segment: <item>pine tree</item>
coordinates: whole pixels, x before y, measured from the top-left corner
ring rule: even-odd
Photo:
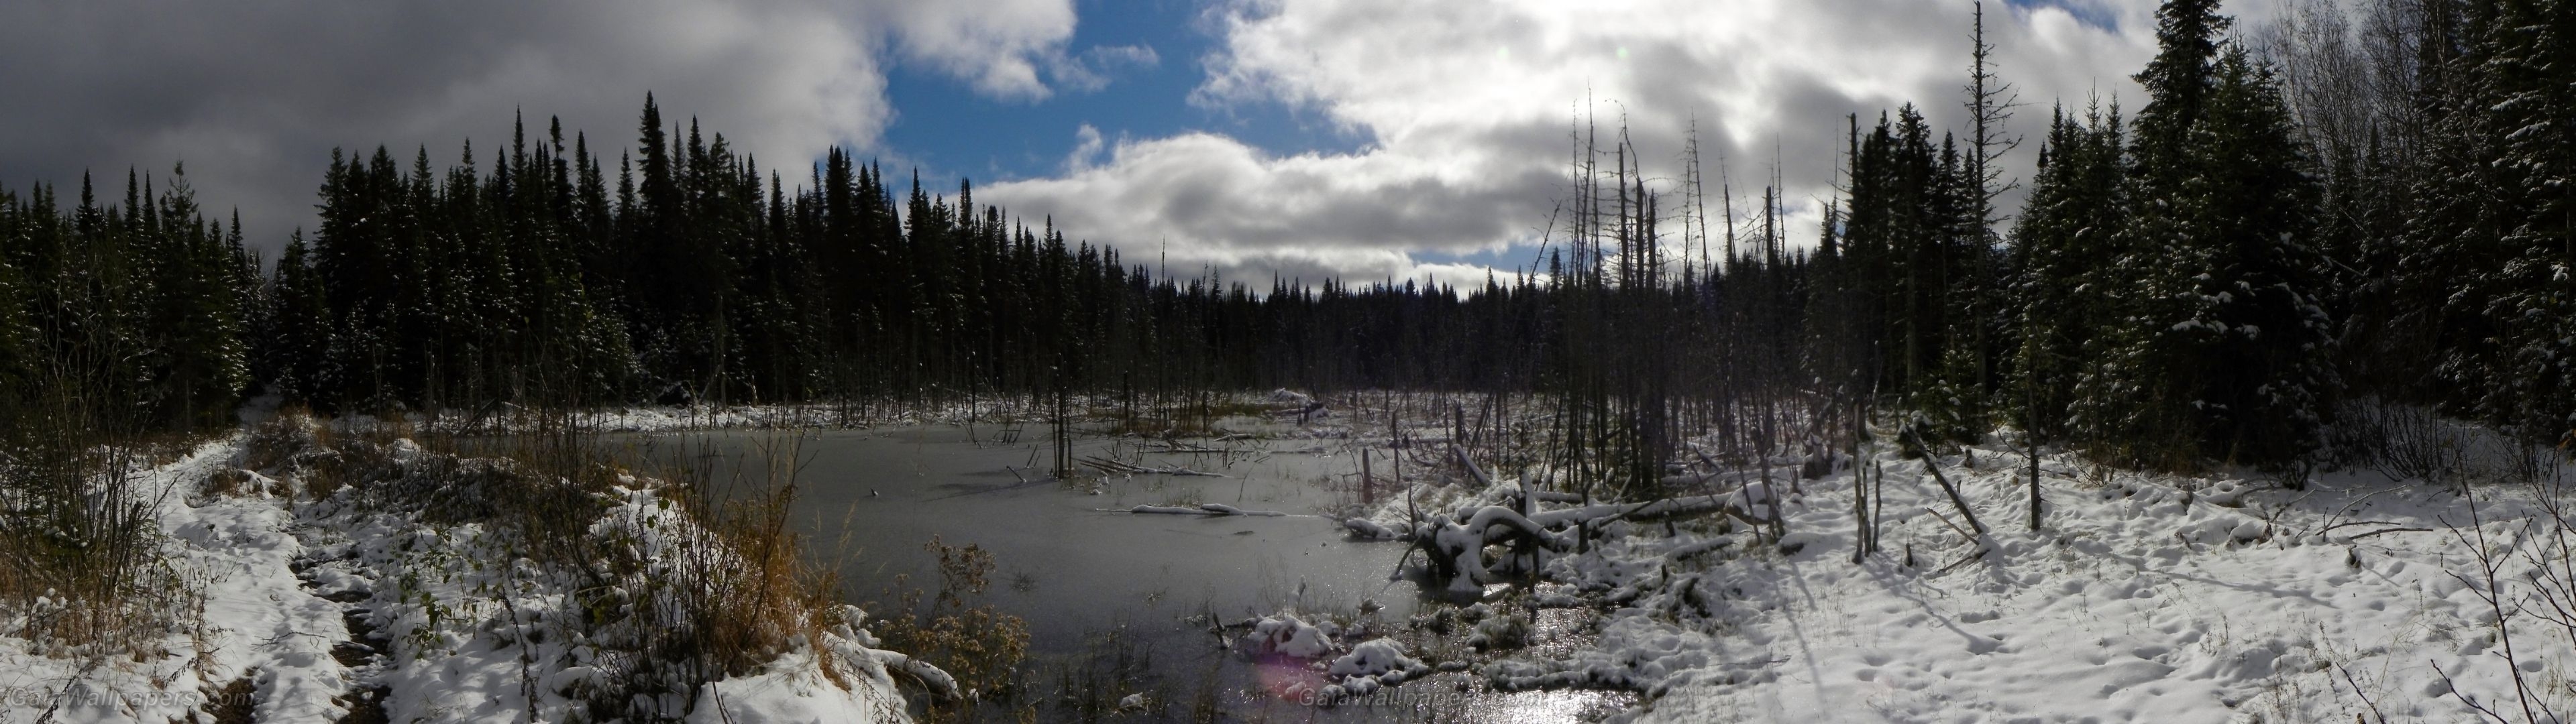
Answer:
[[[2101,452],[2136,464],[2190,468],[2207,460],[2273,466],[2295,465],[2320,445],[2324,415],[2339,383],[2327,361],[2333,338],[2316,293],[2323,261],[2313,250],[2313,209],[2318,193],[2274,77],[2240,47],[2219,45],[2214,36],[2228,24],[2203,0],[2173,0],[2159,10],[2161,52],[2139,79],[2150,91],[2149,103],[2139,114],[2127,200],[2131,209],[2111,279],[2133,280],[2111,298],[2118,315],[2095,342],[2101,365],[2081,382],[2079,409],[2091,439],[2111,447]]]
[[[0,188],[0,389],[13,392],[0,392],[0,420],[15,419],[11,413],[16,391],[23,390],[33,383],[40,364],[38,332],[34,324],[35,298],[30,280],[21,267],[32,254],[38,225],[32,217],[41,214],[49,218],[56,212],[50,208],[32,208],[21,201],[16,194]]]
[[[2018,339],[2012,379],[2003,393],[2033,413],[2022,423],[2043,437],[2063,439],[2070,432],[2065,413],[2074,405],[2076,381],[2086,367],[2086,349],[2094,347],[2094,334],[2114,320],[2103,291],[2121,282],[2102,273],[2106,260],[2118,258],[2113,236],[2124,224],[2121,190],[2127,169],[2122,122],[2117,107],[2088,109],[2081,119],[2068,116],[2062,107],[2054,114],[2030,193],[2013,232],[2011,289],[2018,305],[2014,327]]]
[[[2503,260],[2486,314],[2497,321],[2502,348],[2490,374],[2489,417],[2539,439],[2557,439],[2576,432],[2576,349],[2576,120],[2576,44],[2576,4],[2560,0],[2495,3],[2477,38],[2481,100],[2493,100],[2471,111],[2485,117],[2477,125],[2492,135],[2488,195],[2497,253]]]

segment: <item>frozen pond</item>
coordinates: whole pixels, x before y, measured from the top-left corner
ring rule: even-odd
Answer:
[[[1425,701],[1313,710],[1261,694],[1253,667],[1219,646],[1207,623],[1294,611],[1354,615],[1388,629],[1400,628],[1419,605],[1415,583],[1390,580],[1404,545],[1349,540],[1326,511],[1356,502],[1358,458],[1345,441],[1296,438],[1162,441],[1091,436],[1076,442],[1075,456],[1220,475],[1107,474],[1086,467],[1074,483],[1051,480],[1045,471],[1051,451],[1045,425],[997,426],[908,426],[861,430],[731,431],[606,435],[626,455],[668,461],[681,455],[697,458],[722,488],[730,480],[762,477],[746,460],[797,460],[799,487],[790,518],[820,559],[843,561],[838,571],[847,600],[889,606],[896,577],[909,575],[908,587],[937,589],[938,575],[926,542],[981,546],[997,563],[983,601],[1027,620],[1032,636],[1030,665],[1044,694],[1062,682],[1109,676],[1165,705],[1118,720],[1185,719],[1208,704],[1237,718],[1343,721],[1421,720],[1560,721],[1607,703],[1599,693],[1460,693],[1468,674],[1450,674],[1402,687]],[[1137,505],[1172,506],[1216,503],[1283,516],[1210,516],[1129,513]],[[1040,706],[1042,718],[1063,713]]]

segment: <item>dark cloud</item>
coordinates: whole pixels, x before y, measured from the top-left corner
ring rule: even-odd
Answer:
[[[1381,277],[1460,267],[1420,261],[1465,258],[1531,242],[1568,191],[1569,131],[1585,115],[1608,135],[1623,121],[1657,190],[1675,194],[1685,134],[1698,129],[1707,180],[1733,179],[1742,216],[1777,167],[1794,240],[1810,238],[1853,112],[1868,126],[1880,110],[1912,100],[1940,127],[1962,126],[1967,6],[1902,0],[1652,0],[1602,5],[1535,0],[1387,4],[1376,0],[1231,0],[1199,17],[1222,40],[1191,100],[1203,107],[1313,116],[1366,144],[1355,150],[1278,155],[1214,133],[1109,140],[1087,126],[1062,176],[996,184],[978,194],[1033,219],[1049,215],[1075,235],[1133,250],[1169,248],[1174,263],[1260,278],[1272,271]],[[1149,47],[1067,49],[1075,20],[1071,0],[889,0],[453,2],[388,4],[279,0],[202,4],[148,0],[0,5],[1,182],[74,184],[85,167],[112,177],[130,165],[159,173],[182,159],[208,207],[239,207],[265,246],[311,218],[312,193],[331,148],[428,147],[435,165],[449,165],[468,136],[485,155],[507,143],[511,112],[524,108],[535,131],[556,114],[608,157],[633,142],[635,112],[649,89],[675,119],[696,116],[775,168],[801,165],[830,143],[870,148],[898,110],[886,107],[884,62],[920,63],[1003,101],[1038,101],[1058,89],[1091,90],[1123,71],[1164,62]],[[2127,76],[2151,53],[2152,0],[2059,0],[1988,7],[1999,69],[2028,102],[2013,129],[2035,135],[2052,100],[2136,94]],[[2023,176],[2033,142],[2006,169]]]
[[[128,165],[161,174],[183,159],[203,202],[216,209],[238,206],[260,242],[273,247],[291,225],[310,224],[313,193],[333,146],[364,153],[383,143],[405,159],[425,144],[436,166],[450,165],[469,136],[485,158],[507,143],[512,112],[525,109],[534,135],[555,114],[571,129],[587,129],[593,149],[610,158],[634,141],[637,110],[649,90],[677,120],[695,116],[771,165],[801,166],[830,144],[873,145],[890,117],[880,63],[889,55],[926,62],[1000,97],[1044,92],[1030,68],[1062,52],[1073,23],[1070,0],[1018,0],[995,8],[888,0],[743,2],[589,0],[380,3],[292,0],[192,3],[151,0],[0,4],[0,99],[0,180],[17,187],[38,179],[72,187],[84,168],[119,177]]]

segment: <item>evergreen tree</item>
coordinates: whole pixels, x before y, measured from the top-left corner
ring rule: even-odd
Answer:
[[[2094,335],[2114,319],[2105,291],[2121,282],[2105,273],[2106,261],[2117,257],[2113,239],[2124,223],[2121,191],[2127,168],[2121,118],[2116,105],[2107,112],[2089,108],[2081,119],[2068,116],[2061,107],[2053,116],[2030,192],[2012,236],[2012,294],[2019,304],[2014,325],[2018,338],[2013,375],[2003,394],[2035,415],[2021,423],[2044,437],[2063,438],[2069,432],[2064,414],[2074,405],[2076,381],[2087,367],[2086,349],[2095,347]]]
[[[2317,190],[2273,76],[2238,47],[2220,45],[2214,35],[2228,23],[2213,13],[2214,2],[2174,0],[2159,10],[2161,52],[2138,79],[2150,89],[2149,103],[2139,114],[2127,200],[2131,206],[2112,278],[2132,281],[2110,293],[2117,316],[2095,341],[2101,366],[2082,379],[2078,410],[2089,437],[2114,458],[2159,467],[2192,467],[2205,460],[2274,466],[2295,464],[2320,445],[2323,416],[2339,384],[2328,361],[2333,339],[2316,293],[2323,261],[2311,247]]]

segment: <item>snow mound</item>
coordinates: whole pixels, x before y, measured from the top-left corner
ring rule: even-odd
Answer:
[[[1291,614],[1261,618],[1242,640],[1241,650],[1252,656],[1274,655],[1309,660],[1320,659],[1339,650],[1330,632],[1324,628],[1310,624]]]
[[[1377,684],[1393,685],[1431,672],[1431,667],[1407,655],[1402,645],[1393,639],[1380,638],[1361,642],[1353,646],[1350,652],[1332,661],[1326,671],[1328,676],[1340,680],[1345,689],[1358,694],[1365,694],[1362,688],[1374,689]]]

